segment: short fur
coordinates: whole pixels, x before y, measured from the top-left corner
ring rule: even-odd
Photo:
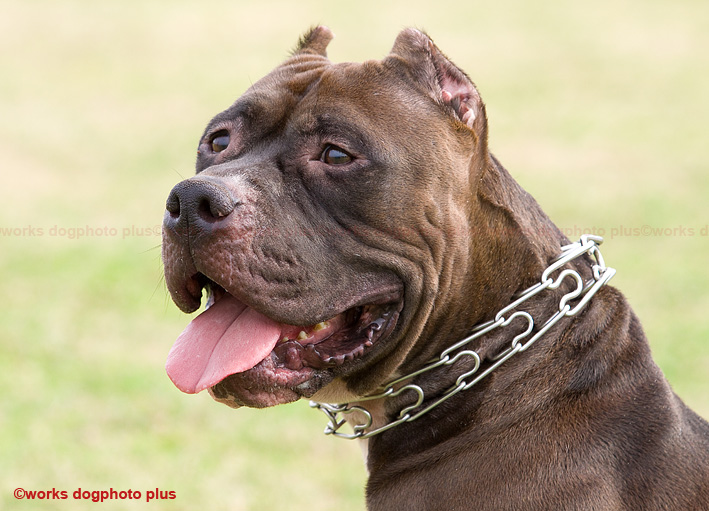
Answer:
[[[267,406],[302,398],[351,401],[371,393],[392,378],[419,368],[511,301],[512,295],[536,282],[567,239],[488,150],[486,109],[474,84],[420,30],[403,30],[386,59],[358,64],[332,64],[325,56],[332,32],[320,26],[303,36],[294,54],[210,123],[201,142],[196,177],[186,181],[168,203],[163,244],[166,281],[175,301],[184,311],[198,308],[202,282],[186,277],[200,273],[275,321],[300,325],[314,324],[366,300],[386,296],[400,304],[399,318],[393,331],[359,356],[339,366],[291,374],[276,382],[260,367],[233,376],[211,389],[216,398],[234,405]],[[369,440],[367,504],[369,511],[464,510],[709,510],[709,424],[681,403],[654,362],[640,323],[621,293],[610,286],[603,288],[577,317],[562,320],[525,353],[512,359],[480,383],[413,422],[400,425]],[[444,391],[467,366],[463,363],[416,378],[428,397]],[[508,331],[481,338],[474,347],[486,363],[512,340]],[[327,143],[349,150],[355,161],[346,169],[328,167],[318,156]],[[549,317],[565,289],[532,298],[527,308],[534,317]],[[387,423],[412,397],[404,394],[397,400],[370,404],[379,423]],[[199,224],[196,197],[209,197],[220,223]],[[210,138],[221,129],[231,134],[229,148],[217,153],[210,149]],[[176,218],[174,200],[194,198],[194,209]],[[587,277],[591,273],[588,259],[569,264]]]

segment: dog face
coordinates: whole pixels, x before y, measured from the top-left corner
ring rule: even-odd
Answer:
[[[459,295],[464,280],[455,276],[470,264],[469,235],[475,216],[475,173],[487,163],[485,110],[471,81],[445,58],[425,35],[415,31],[404,31],[385,60],[333,65],[324,53],[332,34],[321,26],[305,36],[292,57],[254,85],[229,108],[211,120],[199,144],[196,176],[177,185],[168,197],[163,227],[163,257],[167,286],[176,304],[186,313],[198,309],[205,289],[208,309],[196,318],[178,339],[168,357],[167,370],[174,383],[188,394],[208,389],[214,398],[231,406],[264,407],[312,396],[338,400],[370,392],[407,363],[430,356],[435,346],[426,340],[427,326],[436,325],[439,315],[455,313],[447,299]]]

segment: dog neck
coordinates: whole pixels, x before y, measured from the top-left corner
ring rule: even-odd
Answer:
[[[424,366],[389,383],[378,393],[358,402],[333,405],[311,403],[311,406],[321,409],[330,419],[326,433],[346,438],[371,438],[401,424],[412,422],[437,408],[456,395],[476,385],[510,359],[523,353],[559,322],[580,312],[597,291],[615,274],[615,270],[607,267],[598,247],[602,241],[600,237],[584,235],[578,242],[561,247],[561,254],[544,270],[538,283],[523,291],[507,306],[498,311],[494,318],[475,327],[470,335],[445,349],[438,357]],[[484,336],[506,339],[508,344],[502,351],[484,354],[471,348]],[[591,261],[591,279],[586,279],[570,265],[583,257]],[[340,432],[340,427],[348,421],[354,429],[352,434]],[[419,384],[427,372],[426,384]],[[546,317],[541,314],[550,310]]]

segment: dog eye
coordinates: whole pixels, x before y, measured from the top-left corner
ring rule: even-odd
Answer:
[[[337,147],[332,145],[328,145],[323,152],[320,158],[321,161],[329,165],[343,165],[349,163],[353,160],[353,157],[343,150]]]
[[[230,136],[227,130],[221,130],[214,134],[210,139],[210,145],[213,152],[218,153],[226,150],[229,145],[230,141]]]

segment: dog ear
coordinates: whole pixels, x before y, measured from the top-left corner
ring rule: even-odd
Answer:
[[[471,129],[480,134],[486,132],[486,123],[485,108],[479,93],[473,83],[468,76],[442,53],[429,36],[418,30],[409,28],[399,33],[391,52],[409,63],[410,70],[416,80],[424,85],[435,100],[451,108],[457,118]]]
[[[320,55],[324,57],[327,57],[326,49],[329,43],[334,37],[333,33],[328,27],[320,25],[312,28],[300,38],[297,46],[293,53],[295,55],[305,53]]]

